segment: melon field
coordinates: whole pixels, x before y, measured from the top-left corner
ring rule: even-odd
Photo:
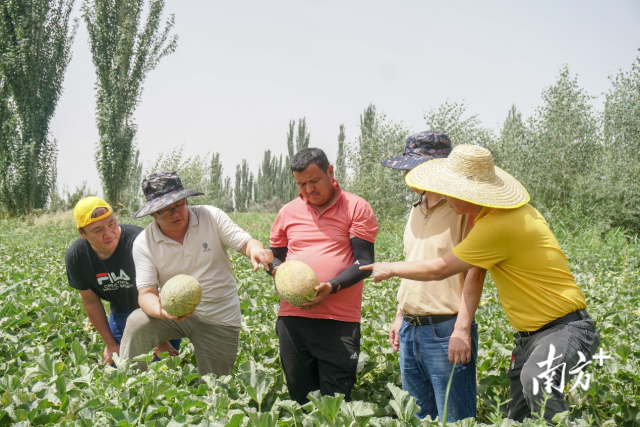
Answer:
[[[380,283],[366,282],[362,312],[362,337],[358,379],[351,402],[345,403],[342,396],[328,397],[313,396],[310,403],[301,407],[289,399],[279,360],[277,336],[274,331],[279,301],[271,279],[263,272],[253,273],[249,262],[235,251],[230,253],[240,297],[243,320],[239,353],[233,376],[198,378],[192,345],[184,339],[178,356],[150,364],[150,371],[138,374],[127,361],[117,360],[117,369],[102,367],[103,342],[86,317],[78,292],[68,287],[64,267],[64,252],[77,236],[70,214],[19,220],[0,220],[0,425],[127,426],[139,425],[158,426],[198,425],[207,426],[398,426],[422,424],[412,416],[417,412],[415,401],[402,392],[398,358],[387,343],[388,328],[394,315],[398,279]],[[640,242],[619,231],[567,233],[555,229],[576,278],[587,299],[588,309],[600,331],[602,353],[611,358],[590,364],[586,370],[590,380],[586,391],[570,382],[566,386],[572,421],[558,420],[560,425],[640,426],[640,283]],[[480,345],[478,364],[478,420],[465,420],[456,425],[517,425],[505,419],[508,394],[507,372],[512,348],[512,331],[499,304],[494,286],[488,280],[476,318],[479,325]],[[403,222],[382,224],[376,247],[376,260],[401,260]],[[232,218],[256,238],[266,243],[274,214],[236,214]],[[545,425],[540,420],[527,420],[524,425]],[[423,420],[422,425],[441,425],[440,421]],[[131,219],[123,218],[121,223],[132,223]]]

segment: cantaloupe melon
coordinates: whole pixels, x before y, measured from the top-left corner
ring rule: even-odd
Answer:
[[[306,302],[310,302],[316,299],[318,293],[315,289],[318,284],[317,276],[309,266],[303,262],[295,260],[288,260],[281,264],[277,269],[275,275],[275,284],[276,290],[282,299],[292,305],[299,306]]]
[[[167,281],[161,288],[160,295],[161,305],[168,314],[175,316],[184,316],[195,310],[201,300],[202,294],[201,286],[196,279],[187,275],[181,274],[175,276]]]

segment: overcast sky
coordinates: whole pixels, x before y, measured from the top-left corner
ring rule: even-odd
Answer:
[[[348,141],[358,136],[359,116],[370,102],[394,121],[401,121],[414,132],[426,130],[423,112],[448,100],[467,102],[469,114],[479,114],[484,125],[498,129],[513,103],[528,117],[541,103],[541,91],[554,83],[564,63],[590,94],[599,96],[594,105],[602,109],[602,94],[610,88],[609,76],[630,68],[640,48],[640,1],[394,1],[226,1],[166,0],[164,15],[174,14],[179,38],[176,52],[164,58],[146,79],[141,103],[134,116],[138,129],[136,142],[147,165],[160,155],[184,144],[187,155],[220,152],[225,174],[234,176],[236,165],[245,157],[255,173],[266,148],[278,153],[285,153],[288,121],[306,117],[311,145],[325,149],[331,161],[335,160],[340,123],[345,123]],[[94,156],[98,135],[95,123],[95,77],[85,24],[81,20],[61,96],[50,130],[58,142],[58,182],[72,190],[86,180],[91,189],[102,193]],[[76,0],[74,15],[79,16],[80,0]]]

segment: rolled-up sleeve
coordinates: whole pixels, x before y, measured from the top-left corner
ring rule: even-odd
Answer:
[[[225,212],[217,208],[206,206],[209,211],[214,222],[218,229],[220,239],[224,246],[232,249],[239,252],[251,239],[251,235],[241,228],[234,222],[231,219]]]
[[[285,220],[284,218],[285,214],[281,209],[272,226],[270,232],[270,247],[277,248],[284,248],[288,246],[288,240],[286,231],[285,226]]]
[[[141,234],[134,243],[132,251],[136,272],[136,285],[137,289],[141,289],[153,286],[158,286],[158,271],[156,266],[149,255],[145,240],[140,238]]]
[[[378,224],[374,213],[369,203],[365,201],[360,201],[354,208],[352,212],[352,221],[349,229],[349,233],[371,243],[374,243],[379,230]]]

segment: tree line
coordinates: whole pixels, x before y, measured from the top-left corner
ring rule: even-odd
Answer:
[[[556,82],[542,91],[541,104],[530,117],[523,117],[515,104],[507,109],[502,129],[494,130],[484,126],[477,114],[469,114],[464,103],[450,101],[424,112],[424,129],[447,132],[454,145],[466,143],[482,145],[493,151],[495,163],[519,179],[531,194],[533,204],[554,224],[572,227],[596,224],[602,230],[618,226],[636,233],[640,232],[640,55],[628,70],[611,77],[602,112],[592,105],[594,96],[586,92],[565,65],[560,71]],[[145,168],[135,144],[136,126],[133,113],[140,102],[144,79],[163,57],[177,49],[177,35],[172,35],[174,15],[162,23],[163,0],[149,0],[149,13],[143,23],[144,0],[82,0],[82,17],[89,34],[89,43],[96,74],[96,124],[99,136],[95,157],[105,199],[120,211],[134,212],[142,201],[139,185],[143,175],[160,170],[178,170],[186,186],[206,193],[197,201],[216,205],[227,211],[245,212],[249,211],[274,212],[298,194],[288,163],[299,150],[310,146],[310,133],[305,118],[289,121],[282,152],[265,150],[256,174],[244,158],[236,167],[234,179],[225,175],[219,152],[185,158],[182,147],[161,155]],[[61,93],[64,74],[71,57],[71,48],[79,23],[69,19],[75,0],[26,0],[0,2],[0,215],[25,215],[41,209],[68,209],[90,191],[83,185],[73,192],[59,189],[56,180],[56,141],[48,127]],[[398,171],[382,167],[379,161],[403,153],[405,139],[413,132],[400,121],[389,119],[372,104],[363,110],[355,137],[348,139],[344,125],[337,128],[336,177],[343,188],[368,199],[379,218],[406,216],[412,196]]]
[[[496,131],[483,125],[477,114],[469,114],[465,103],[449,101],[424,113],[424,130],[438,130],[448,134],[453,144],[478,144],[491,150],[496,164],[517,178],[527,189],[531,196],[531,203],[542,212],[552,225],[571,229],[587,227],[603,232],[613,228],[621,228],[636,234],[640,232],[640,96],[640,55],[628,70],[611,77],[611,87],[605,95],[604,111],[599,111],[591,104],[594,97],[579,86],[577,77],[571,74],[566,65],[560,70],[556,82],[541,92],[542,104],[526,119],[514,104],[508,110],[502,127]],[[403,153],[406,138],[413,132],[400,122],[390,119],[369,104],[360,116],[359,132],[355,138],[347,139],[344,125],[339,126],[336,154],[327,153],[334,161],[336,176],[342,188],[366,198],[380,219],[397,218],[406,215],[415,195],[409,191],[400,172],[382,166],[380,161]],[[201,190],[209,195],[202,202],[211,202],[228,211],[245,212],[249,211],[274,212],[298,195],[289,167],[289,160],[296,152],[310,145],[310,133],[303,118],[296,128],[294,120],[290,122],[287,134],[287,151],[279,155],[266,149],[255,179],[245,159],[236,167],[233,189],[227,177],[224,185],[208,186],[206,179],[189,179],[189,184],[195,188],[202,182]],[[222,183],[222,169],[218,153],[214,155],[215,173],[196,171],[195,175],[209,175]],[[178,171],[190,169],[187,161],[186,168],[173,164]]]

